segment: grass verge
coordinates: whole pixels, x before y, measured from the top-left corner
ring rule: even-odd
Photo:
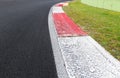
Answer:
[[[91,36],[97,41],[116,58],[119,60],[120,60],[120,12],[116,12],[104,9],[94,7],[87,5],[81,3],[80,0],[77,0],[70,2],[69,6],[67,6],[63,7],[64,10],[71,19],[83,29]]]

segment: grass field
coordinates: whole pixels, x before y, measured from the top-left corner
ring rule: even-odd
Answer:
[[[107,50],[116,58],[119,60],[120,60],[120,12],[116,12],[100,8],[98,8],[86,5],[81,3],[80,0],[75,0],[71,2],[70,2],[69,6],[67,6],[63,7],[64,10],[71,19],[76,23],[83,29],[91,36],[97,41]]]

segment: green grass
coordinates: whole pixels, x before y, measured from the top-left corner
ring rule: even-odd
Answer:
[[[116,12],[104,9],[94,7],[86,5],[81,3],[80,1],[76,0],[72,2],[70,2],[69,6],[67,6],[63,7],[64,10],[72,20],[76,23],[83,29],[91,36],[97,41],[107,50],[116,58],[119,60],[120,60],[120,12]]]

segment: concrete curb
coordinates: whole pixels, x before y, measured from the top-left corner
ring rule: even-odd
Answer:
[[[58,42],[58,38],[57,33],[55,27],[55,23],[54,25],[52,14],[54,5],[50,10],[48,18],[49,31],[51,39],[52,47],[55,61],[57,71],[58,77],[59,78],[69,78],[65,67],[65,63],[62,56],[59,46]]]
[[[66,1],[64,5],[64,3],[60,3],[53,6],[50,11],[48,20],[49,28],[51,39],[52,46],[54,55],[55,56],[55,60],[58,76],[60,78],[120,78],[120,62],[117,60],[106,51],[101,45],[97,43],[94,39],[87,35],[82,35],[82,36],[78,34],[75,36],[73,35],[77,32],[73,33],[70,33],[70,36],[65,33],[62,33],[62,37],[60,34],[60,37],[55,23],[58,22],[59,19],[61,19],[61,18],[55,19],[53,15],[55,13],[64,13],[63,9],[62,11],[62,6],[66,5]],[[60,27],[64,25],[62,24],[60,24]],[[66,24],[69,25],[71,24]]]

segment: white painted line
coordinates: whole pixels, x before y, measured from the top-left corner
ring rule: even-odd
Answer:
[[[61,8],[63,7],[59,7],[53,6],[53,13],[64,13],[63,9]]]
[[[69,77],[70,78],[120,78],[120,69],[119,71],[120,67],[120,62],[119,62],[112,56],[102,47],[93,39],[89,36],[85,36],[81,37],[61,37],[57,38],[59,39],[59,45],[65,62],[67,73],[68,71]],[[113,59],[113,60],[109,61],[111,60],[107,59],[109,57]],[[119,64],[119,65],[116,65],[116,63]],[[102,51],[103,53],[100,52]],[[103,54],[104,52],[104,56]]]

